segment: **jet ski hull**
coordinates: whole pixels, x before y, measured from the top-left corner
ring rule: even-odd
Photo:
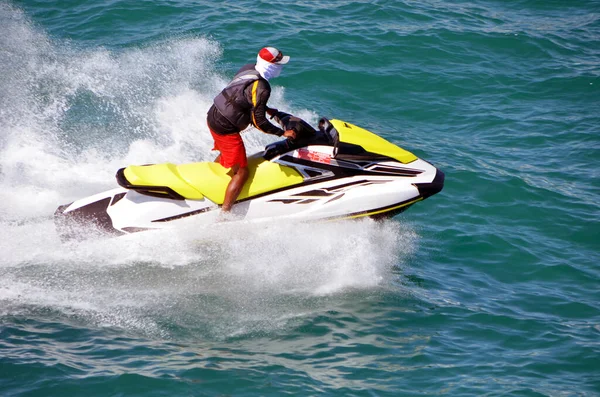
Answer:
[[[249,157],[250,178],[232,210],[233,215],[244,221],[254,221],[274,219],[307,220],[347,219],[366,216],[377,217],[393,216],[414,204],[443,190],[444,174],[429,163],[380,138],[361,145],[362,136],[346,138],[353,142],[345,145],[327,135],[324,141],[295,148],[286,147],[284,142],[268,146],[265,151]],[[200,225],[213,223],[218,220],[228,178],[227,171],[215,163],[187,163],[181,166],[167,165],[148,166],[156,168],[130,167],[117,172],[117,180],[122,187],[103,192],[59,207],[55,213],[55,222],[59,233],[63,239],[88,237],[91,230],[103,234],[121,235],[146,230],[176,227],[184,222],[195,222]],[[375,153],[364,150],[365,145],[373,151],[383,151],[391,144],[395,151],[392,157],[383,153]],[[354,127],[361,134],[373,134],[345,123],[336,126],[337,130]]]

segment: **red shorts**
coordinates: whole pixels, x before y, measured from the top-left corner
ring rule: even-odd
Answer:
[[[220,135],[215,133],[209,128],[210,131],[215,143],[213,150],[217,150],[221,152],[220,163],[224,168],[230,168],[235,165],[239,165],[239,167],[246,167],[248,163],[244,143],[239,133],[224,135]]]

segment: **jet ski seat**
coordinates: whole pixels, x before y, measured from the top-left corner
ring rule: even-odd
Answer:
[[[138,166],[130,166],[119,170],[116,175],[117,182],[123,187],[134,190],[141,194],[177,200],[201,200],[207,198],[217,204],[223,204],[225,192],[231,178],[229,170],[214,162],[196,162],[179,165],[169,163]],[[238,197],[238,201],[304,182],[303,176],[293,168],[266,161],[261,156],[250,156],[248,160],[249,178]]]

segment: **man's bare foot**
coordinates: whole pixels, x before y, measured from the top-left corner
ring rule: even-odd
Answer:
[[[233,221],[238,219],[240,218],[231,212],[232,211],[221,210],[217,218],[216,222],[226,222]]]

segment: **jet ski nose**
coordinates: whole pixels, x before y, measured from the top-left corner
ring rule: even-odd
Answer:
[[[424,199],[438,193],[442,190],[444,185],[445,175],[440,169],[436,169],[436,174],[432,182],[428,183],[418,183],[414,184],[417,188],[421,197]]]

